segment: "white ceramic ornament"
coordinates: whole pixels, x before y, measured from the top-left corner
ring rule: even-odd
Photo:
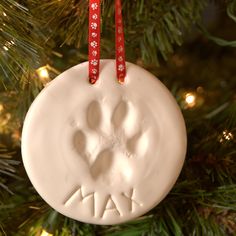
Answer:
[[[24,165],[32,183],[43,199],[57,211],[71,218],[84,222],[96,224],[116,224],[128,221],[144,214],[158,204],[167,194],[173,186],[181,170],[184,161],[186,150],[186,132],[183,118],[176,102],[171,94],[161,82],[147,71],[131,63],[127,63],[127,73],[124,84],[118,83],[116,77],[115,60],[101,60],[99,80],[92,86],[88,81],[88,62],[80,64],[64,72],[55,79],[40,93],[31,106],[27,114],[24,124],[22,138],[22,152]]]

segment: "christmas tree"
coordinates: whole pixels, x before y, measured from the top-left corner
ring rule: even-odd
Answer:
[[[163,201],[148,213],[130,222],[118,225],[104,226],[81,223],[60,214],[50,207],[37,193],[30,182],[23,167],[20,147],[21,143],[21,132],[25,116],[30,105],[41,90],[58,75],[67,69],[88,59],[88,0],[44,0],[40,1],[28,0],[5,0],[0,2],[0,163],[0,235],[34,235],[43,236],[56,235],[60,236],[95,235],[129,236],[148,235],[190,235],[194,236],[211,235],[235,235],[236,229],[236,138],[236,68],[235,64],[236,48],[236,0],[218,1],[194,0],[164,1],[150,0],[122,1],[126,51],[126,60],[139,65],[156,75],[170,90],[181,108],[187,126],[188,146],[185,164],[178,180],[173,189]],[[115,46],[114,1],[103,0],[102,5],[102,19],[101,58],[115,58]]]

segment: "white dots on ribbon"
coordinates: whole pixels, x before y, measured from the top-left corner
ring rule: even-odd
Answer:
[[[92,69],[92,73],[95,74],[97,74],[98,70],[97,72],[97,69]]]
[[[91,3],[91,7],[94,11],[95,10],[98,8],[98,4],[97,3],[93,3],[92,5]]]
[[[121,56],[119,56],[118,59],[118,61],[122,62],[123,61],[123,57]]]
[[[97,18],[98,20],[98,15],[97,14],[93,14],[92,17],[92,19],[96,20]]]
[[[120,71],[124,71],[124,65],[120,64],[119,66],[118,64],[118,70]]]
[[[121,46],[118,47],[118,51],[119,53],[123,52],[124,48]]]
[[[93,22],[92,24],[91,22],[91,28],[93,29],[97,29],[97,25],[98,27],[97,23]]]
[[[118,27],[118,33],[121,34],[122,32],[122,28],[120,27]]]
[[[92,66],[93,65],[94,66],[98,65],[98,60],[94,59],[91,61]]]
[[[93,56],[95,56],[99,53],[95,50],[93,50],[92,53]]]
[[[96,38],[97,37],[97,33],[92,32],[94,33],[91,34],[93,38]]]
[[[98,44],[97,43],[96,41],[93,41],[89,44],[94,48],[96,48]]]

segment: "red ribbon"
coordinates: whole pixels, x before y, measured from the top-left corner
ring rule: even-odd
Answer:
[[[95,84],[99,77],[100,53],[100,36],[101,14],[101,4],[100,0],[89,0],[89,75],[90,83]],[[123,83],[126,75],[125,55],[124,38],[123,26],[122,15],[122,11],[121,0],[115,0],[115,15],[116,37],[116,70],[117,78],[120,83]]]
[[[122,15],[122,11],[121,0],[115,0],[115,15],[116,33],[116,64],[117,78],[119,82],[123,83],[126,75],[125,55],[124,37],[123,26]]]

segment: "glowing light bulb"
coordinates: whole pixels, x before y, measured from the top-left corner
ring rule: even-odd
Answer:
[[[1,13],[4,14],[2,15],[6,17],[7,15],[5,12]]]
[[[188,107],[190,107],[190,108],[195,106],[196,104],[196,95],[193,93],[189,93],[185,94],[185,101]]]
[[[4,108],[3,104],[0,103],[0,114],[4,109]]]
[[[36,70],[36,74],[37,73],[40,80],[42,82],[45,87],[50,80],[48,69],[48,68],[47,64],[46,66],[41,67]]]
[[[221,143],[233,140],[234,139],[234,135],[229,131],[228,130],[224,130],[222,133],[222,135],[221,135],[219,140]]]
[[[51,234],[44,230],[42,230],[42,232],[40,236],[53,236],[53,234]]]
[[[38,68],[36,71],[38,75],[40,78],[40,79],[45,80],[43,79],[48,79],[49,78],[49,74],[46,66],[45,66]]]
[[[15,43],[12,39],[11,41],[6,41],[3,47],[4,50],[7,51],[14,45],[15,45]]]
[[[9,50],[7,46],[3,46],[3,48],[6,52],[7,51]]]

